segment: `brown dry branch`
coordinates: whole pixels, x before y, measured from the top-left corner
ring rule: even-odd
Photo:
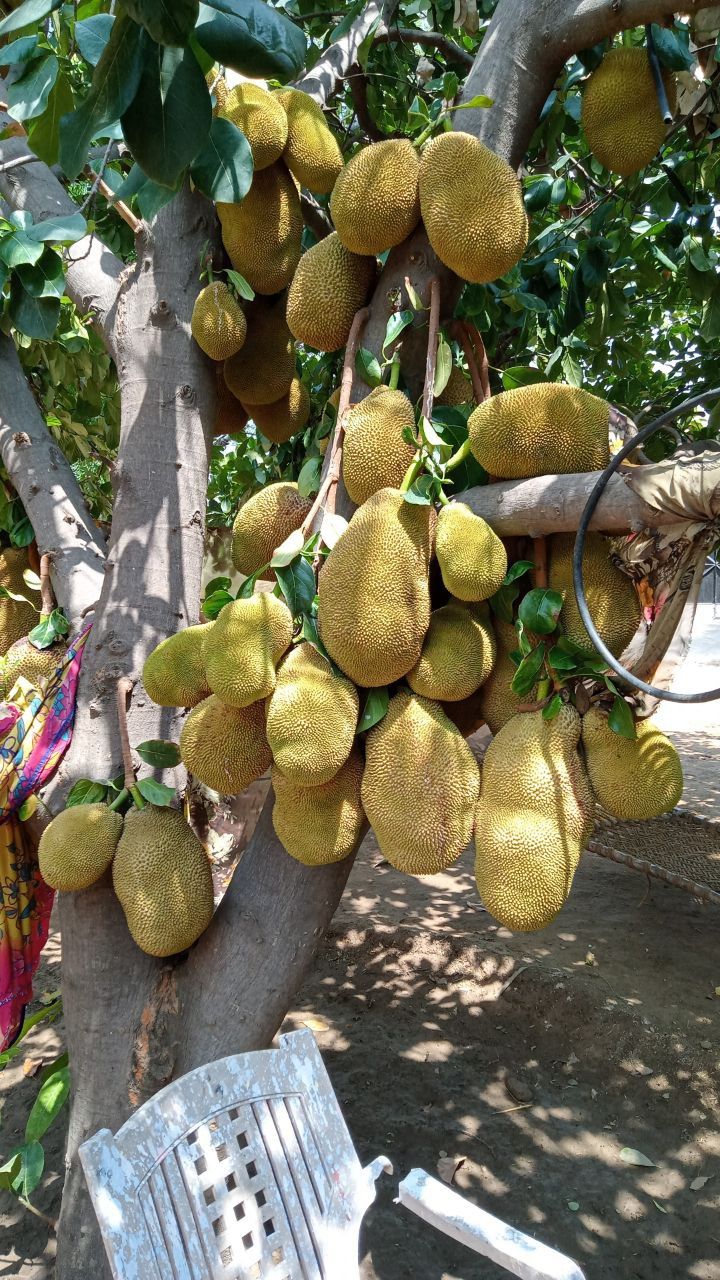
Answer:
[[[432,415],[434,396],[434,385],[437,359],[440,307],[440,283],[437,276],[433,276],[430,282],[430,307],[428,337],[424,389],[423,393],[422,410],[423,418],[429,421]]]
[[[534,560],[533,579],[533,584],[535,588],[547,588],[548,584],[548,571],[547,540],[545,535],[537,538],[533,539],[533,556]]]
[[[127,677],[122,677],[117,681],[116,690],[116,697],[119,731],[121,743],[124,772],[124,786],[129,791],[135,784],[135,774],[129,737],[127,721],[127,700],[132,691],[133,681]]]

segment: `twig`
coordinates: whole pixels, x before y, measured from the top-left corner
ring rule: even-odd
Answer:
[[[440,304],[440,284],[438,276],[433,276],[430,282],[430,308],[425,379],[422,406],[422,415],[428,422],[432,415],[434,396],[434,385],[437,359]]]
[[[40,588],[42,608],[41,612],[43,616],[49,616],[55,609],[55,599],[52,588],[50,577],[50,569],[51,557],[49,553],[44,553],[41,558],[40,563]]]
[[[475,355],[475,351],[469,335],[466,322],[458,319],[452,322],[450,329],[451,336],[456,337],[460,344],[466,359],[473,387],[473,395],[476,403],[480,404],[487,398],[481,374]]]
[[[85,203],[86,205],[95,192],[99,191],[136,235],[142,224],[142,220],[137,218],[123,201],[116,200],[113,191],[104,180],[101,175],[96,173],[90,166],[85,166],[85,175],[93,181],[94,185]]]
[[[360,66],[356,63],[350,70],[346,78],[349,84],[355,113],[360,126],[368,138],[374,141],[382,140],[385,136],[378,128],[370,112],[367,97],[367,80]]]
[[[300,201],[304,222],[313,232],[320,241],[332,232],[333,228],[324,210],[311,196],[303,192],[300,196]]]
[[[24,1196],[18,1196],[18,1200],[23,1206],[27,1210],[41,1220],[56,1234],[58,1227],[58,1221],[48,1216],[32,1204]]]
[[[471,343],[478,368],[483,400],[490,398],[491,392],[489,377],[489,364],[483,339],[477,327],[471,321],[465,321],[465,326]]]
[[[27,154],[12,159],[0,164],[0,173],[7,172],[17,167],[19,167],[39,161],[39,157],[31,154]]]
[[[127,699],[132,691],[133,683],[128,677],[122,677],[117,681],[116,692],[116,700],[124,770],[124,786],[129,792],[135,785],[135,775],[127,723]]]
[[[534,560],[533,581],[535,588],[547,588],[548,584],[548,570],[547,539],[544,535],[540,537],[533,539],[533,556]]]
[[[373,44],[400,42],[405,41],[435,48],[449,59],[458,61],[469,67],[473,65],[474,60],[473,56],[440,32],[421,30],[410,28],[391,27],[378,33],[373,40]]]

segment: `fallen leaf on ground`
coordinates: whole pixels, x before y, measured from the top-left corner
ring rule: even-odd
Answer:
[[[652,1201],[655,1206],[661,1213],[666,1214],[668,1213],[668,1210],[655,1200]]]
[[[654,1168],[659,1167],[645,1155],[638,1150],[628,1147],[623,1147],[620,1152],[620,1158],[626,1163],[632,1165]]]
[[[707,1176],[699,1176],[693,1179],[690,1183],[690,1190],[697,1191],[703,1188],[710,1179],[711,1174]]]
[[[575,1201],[567,1201],[567,1208],[573,1212],[577,1212],[580,1207],[579,1202]]]
[[[465,1157],[443,1157],[438,1160],[436,1168],[439,1176],[443,1181],[449,1185],[453,1183],[455,1175],[465,1162]]]
[[[321,1018],[310,1016],[302,1018],[302,1024],[306,1027],[314,1031],[323,1032],[329,1030],[329,1024]]]

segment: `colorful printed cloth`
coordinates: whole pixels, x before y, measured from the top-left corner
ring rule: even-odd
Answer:
[[[15,816],[27,798],[46,784],[70,744],[74,720],[76,691],[84,645],[90,630],[89,624],[68,648],[43,694],[21,681],[13,688],[13,702],[0,706],[0,854],[0,1047],[3,1051],[13,1043],[22,1028],[25,1008],[32,997],[32,981],[47,937],[54,892],[41,880],[36,852],[21,821]]]

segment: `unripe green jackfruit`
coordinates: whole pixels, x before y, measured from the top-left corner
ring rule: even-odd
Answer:
[[[475,399],[473,385],[469,376],[457,365],[453,365],[448,381],[442,391],[435,399],[436,404],[442,406],[459,406],[473,403]]]
[[[188,627],[160,642],[145,661],[142,677],[145,689],[152,701],[161,706],[180,707],[192,707],[208,696],[210,692],[205,673],[204,642],[212,624],[201,624]]]
[[[473,411],[467,423],[472,453],[489,474],[495,478],[518,479],[553,474],[563,474],[603,469],[609,462],[609,406],[607,402],[581,389],[561,384],[539,383],[512,389],[491,397]]]
[[[49,887],[62,891],[82,890],[96,882],[110,865],[123,829],[123,818],[102,802],[68,807],[55,817],[44,831],[39,841],[38,852],[40,873]]]
[[[520,698],[510,687],[518,667],[508,655],[519,648],[517,634],[513,626],[498,619],[494,619],[493,625],[497,641],[497,655],[492,671],[480,689],[478,697],[480,714],[493,734],[497,734],[502,727],[515,715],[521,702],[531,702],[536,700],[536,688],[532,689],[524,698]]]
[[[295,339],[320,351],[331,352],[343,347],[347,341],[355,314],[364,304],[373,285],[376,266],[374,258],[356,255],[345,249],[335,232],[311,247],[301,258],[288,293],[287,306],[287,323]]]
[[[219,699],[231,707],[245,707],[269,696],[275,687],[277,662],[291,643],[293,631],[292,617],[285,603],[270,593],[263,592],[248,598],[242,598],[226,605],[213,623],[205,643],[205,658],[207,682]]]
[[[409,431],[415,436],[415,416],[411,401],[401,392],[384,386],[373,389],[368,396],[351,408],[346,420],[342,463],[344,484],[351,501],[358,507],[381,488],[399,487],[415,456],[415,446],[404,439],[403,433]]]
[[[351,252],[363,255],[375,255],[398,245],[412,233],[420,218],[418,183],[420,160],[414,147],[408,139],[392,139],[374,143],[357,151],[341,172],[335,184],[330,201],[330,213],[341,242]]]
[[[332,779],[323,785],[308,787],[292,782],[274,767],[271,776],[275,799],[273,811],[273,825],[278,838],[290,856],[307,866],[321,866],[344,860],[355,849],[366,822],[361,801],[362,759],[357,749],[353,749],[346,763]]]
[[[486,521],[474,514],[467,505],[461,502],[452,502],[441,509],[438,517],[436,541],[436,555],[445,587],[456,598],[466,601],[478,601],[487,599],[500,589],[507,571],[507,554],[503,544]]]
[[[187,769],[204,785],[223,795],[238,795],[270,767],[272,756],[267,742],[265,724],[265,702],[259,701],[242,708],[227,706],[215,695],[211,695],[198,705],[188,716],[181,733],[179,746],[182,759]]]
[[[191,323],[192,335],[202,350],[213,360],[222,361],[232,356],[242,348],[247,334],[247,322],[238,301],[225,282],[217,280],[201,290],[195,302]]]
[[[0,653],[5,654],[14,642],[26,636],[38,623],[38,613],[29,602],[4,598],[0,600]],[[0,551],[0,585],[9,591],[30,598],[35,594],[24,581],[23,572],[30,567],[26,550],[22,548],[9,547]]]
[[[221,114],[237,126],[245,136],[250,146],[255,173],[262,170],[280,159],[286,144],[288,135],[288,120],[282,105],[276,98],[260,85],[245,81],[238,84],[228,91]]]
[[[269,486],[250,497],[238,510],[233,527],[231,554],[234,566],[242,574],[250,576],[270,561],[276,548],[280,546],[293,531],[299,529],[310,510],[313,501],[299,496],[297,482],[279,482]]]
[[[242,349],[224,363],[224,377],[228,389],[250,412],[257,404],[264,405],[275,403],[288,393],[295,375],[295,355],[292,337],[286,323],[282,305],[258,300],[248,309],[249,329],[248,336]]]
[[[683,790],[683,772],[680,758],[673,744],[650,720],[636,722],[636,739],[632,740],[619,736],[610,728],[607,716],[598,708],[591,708],[582,719],[582,739],[590,782],[597,800],[610,815],[623,820],[648,820],[669,812],[680,802]]]
[[[275,764],[290,781],[308,787],[327,783],[344,765],[351,751],[358,719],[359,701],[357,690],[349,680],[335,672],[325,658],[308,643],[302,643],[291,650],[279,668],[275,690],[269,702],[267,722],[267,737]]]
[[[445,701],[458,701],[470,697],[489,676],[495,659],[496,643],[486,606],[469,606],[460,602],[453,601],[431,613],[430,624],[418,662],[407,675],[407,682],[414,692],[425,697]]]
[[[26,636],[12,644],[7,653],[2,674],[2,687],[4,699],[9,699],[14,685],[19,678],[23,678],[37,690],[42,690],[56,671],[59,664],[63,661],[66,646],[62,641],[54,643],[45,649],[37,649]]]
[[[632,580],[612,563],[610,541],[601,534],[590,532],[586,535],[583,559],[583,580],[588,608],[598,633],[615,657],[619,657],[634,636],[642,616],[641,602]],[[574,591],[572,568],[575,534],[554,534],[548,540],[548,584],[551,589],[565,593],[565,600],[560,617],[560,623],[569,639],[591,655],[595,651],[580,616]]]
[[[274,443],[283,443],[290,439],[306,425],[310,412],[310,396],[306,386],[298,377],[293,377],[288,392],[278,400],[270,404],[252,406],[252,417],[259,431],[268,439]]]
[[[307,94],[298,89],[280,90],[276,95],[286,111],[288,124],[288,136],[283,159],[288,168],[300,185],[317,194],[330,194],[343,165],[343,158],[338,144],[327,124],[322,108]]]
[[[249,191],[240,203],[217,203],[216,208],[220,220],[223,243],[234,267],[249,283],[256,292],[265,295],[275,294],[288,286],[300,259],[303,223],[298,192],[292,178],[280,161],[255,174]]]
[[[653,159],[664,141],[667,130],[660,108],[652,70],[646,48],[619,47],[610,50],[587,81],[582,99],[582,122],[588,145],[597,159],[613,173],[628,176],[647,166]],[[670,71],[664,68],[662,73],[670,107],[674,113],[677,103],[675,80]]]

